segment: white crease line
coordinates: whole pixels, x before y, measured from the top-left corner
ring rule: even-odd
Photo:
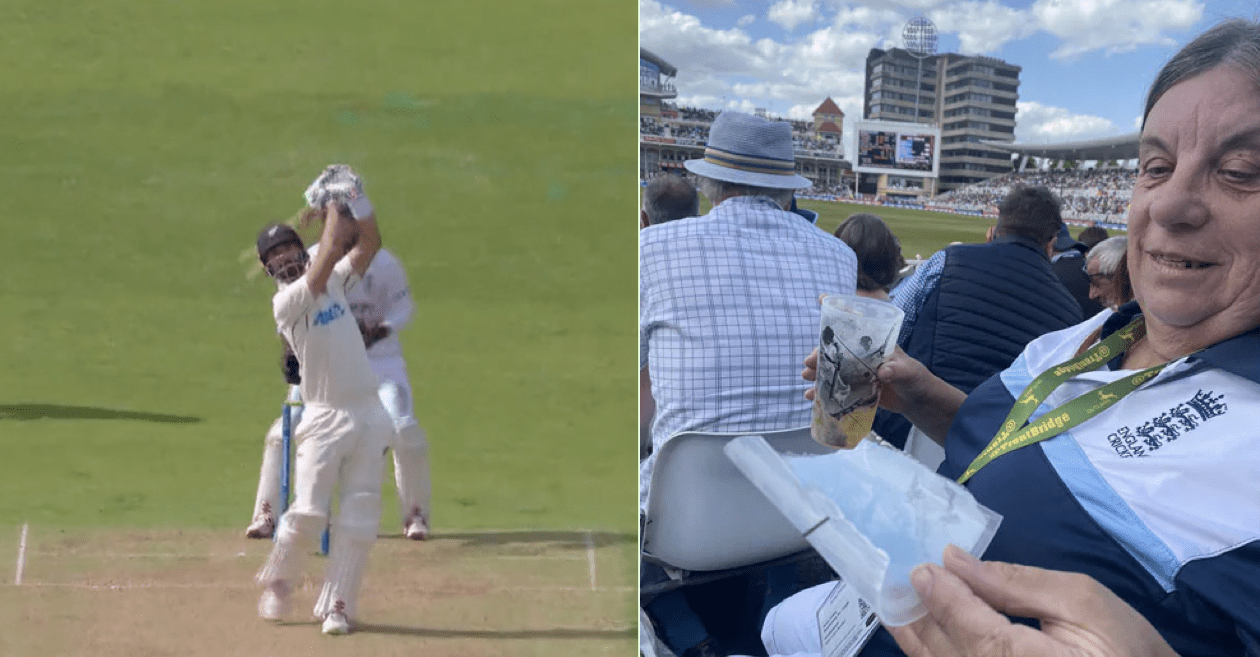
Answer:
[[[256,589],[256,584],[207,583],[126,582],[115,584],[93,584],[78,582],[27,582],[22,586],[52,588],[63,588],[105,591],[180,589],[231,589],[235,590]],[[588,589],[581,587],[499,587],[472,590],[464,589],[414,587],[399,587],[364,587],[370,591],[413,592],[465,595],[479,595],[487,593],[512,593],[516,592],[533,593],[572,592],[588,591],[626,593],[638,590],[634,587],[608,587],[596,589]]]
[[[42,557],[59,558],[71,558],[133,559],[154,558],[183,558],[187,559],[224,558],[241,558],[251,556],[244,552],[228,554],[224,553],[122,553],[100,552],[73,552],[41,551],[37,553]],[[265,557],[265,554],[254,555],[260,558]]]
[[[596,581],[596,563],[594,542],[592,533],[588,531],[585,536],[587,552],[587,557],[589,569],[589,573],[590,589],[593,591],[597,590]]]
[[[24,569],[28,534],[29,530],[29,523],[24,523],[21,531],[15,572],[14,585],[18,586],[22,584],[22,578]]]
[[[526,560],[539,559],[550,560],[573,561],[579,561],[583,559],[583,556],[567,555],[491,555],[485,558],[512,560]],[[475,557],[467,557],[470,558],[477,558]]]
[[[37,552],[41,557],[60,558],[142,559],[147,558],[170,558],[193,559],[224,558],[230,559],[250,557],[265,558],[265,552],[252,555],[245,552],[231,553],[124,553],[98,552],[47,551]],[[584,556],[566,555],[488,555],[481,558],[513,560],[554,560],[577,561],[583,560]]]

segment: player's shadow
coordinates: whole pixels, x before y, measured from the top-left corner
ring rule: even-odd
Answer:
[[[378,624],[356,624],[354,628],[355,632],[451,639],[463,638],[476,639],[589,639],[604,640],[637,638],[638,632],[633,628],[600,630],[600,629],[567,628],[506,630],[487,630],[413,627]]]
[[[203,422],[202,418],[197,417],[91,407],[48,404],[2,404],[0,408],[0,420],[14,420],[23,421],[49,419],[66,420],[91,420],[95,419],[118,420],[131,420],[163,423],[190,424]]]
[[[511,531],[465,532],[437,532],[430,535],[429,541],[460,541],[463,547],[492,547],[516,544],[545,543],[554,544],[561,549],[585,549],[589,547],[600,548],[623,543],[628,544],[635,542],[637,538],[634,534],[603,531],[526,530]],[[382,538],[400,538],[400,534],[383,535]]]

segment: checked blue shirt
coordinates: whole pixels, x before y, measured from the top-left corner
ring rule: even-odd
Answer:
[[[809,425],[811,405],[803,396],[810,384],[802,379],[803,360],[818,343],[820,293],[854,294],[857,264],[854,254],[843,242],[764,197],[734,197],[723,202],[706,215],[651,226],[640,232],[640,367],[648,367],[657,411],[651,427],[654,452],[641,466],[641,506],[645,503],[654,456],[669,437],[684,431],[734,432],[779,430]]]
[[[894,289],[890,295],[890,300],[905,313],[897,344],[904,349],[908,338],[913,331],[920,309],[939,283],[946,259],[946,252],[942,250],[937,252],[917,268],[913,274]]]

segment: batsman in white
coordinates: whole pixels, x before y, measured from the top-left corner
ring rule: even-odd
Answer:
[[[364,340],[372,370],[381,379],[380,396],[393,421],[395,431],[391,443],[393,455],[396,487],[404,536],[413,540],[425,540],[429,534],[431,490],[429,451],[425,433],[415,418],[409,378],[398,335],[410,323],[415,309],[405,271],[395,256],[383,247],[376,255],[360,283],[347,292],[347,298]],[[270,538],[274,529],[274,510],[279,506],[282,450],[282,421],[278,417],[267,432],[253,519],[246,531],[247,538]],[[283,364],[286,378],[291,384],[300,381],[296,357],[286,355]],[[316,243],[307,251],[313,259],[320,250]],[[293,427],[299,426],[300,405],[293,417]]]
[[[349,307],[346,292],[358,284],[380,247],[380,236],[371,205],[358,189],[358,179],[346,166],[329,167],[315,185],[338,188],[337,195],[321,194],[317,203],[325,223],[319,255],[311,260],[295,230],[283,225],[269,226],[259,236],[256,248],[267,272],[281,284],[273,299],[273,309],[278,328],[302,364],[301,392],[306,406],[297,439],[293,504],[280,520],[273,549],[256,577],[264,589],[258,612],[263,619],[278,620],[288,615],[291,592],[315,537],[328,523],[329,504],[335,487],[341,491],[338,515],[332,522],[332,542],[324,585],[314,609],[325,634],[344,634],[349,632],[367,559],[379,528],[381,471],[393,424],[378,395],[378,380],[370,366],[362,338]]]

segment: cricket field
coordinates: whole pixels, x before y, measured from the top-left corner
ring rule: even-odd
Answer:
[[[0,655],[325,654],[534,655],[633,654],[635,642],[636,495],[635,274],[636,8],[533,0],[525,2],[180,2],[16,0],[7,4],[0,133],[6,214],[0,307],[0,611],[15,630],[0,632]],[[384,241],[406,266],[419,311],[403,337],[418,417],[432,444],[435,537],[421,544],[402,540],[388,475],[382,529],[362,596],[364,632],[335,641],[308,620],[312,591],[300,591],[294,622],[276,627],[258,620],[252,575],[271,544],[245,540],[265,432],[285,396],[267,280],[255,274],[251,244],[263,223],[293,216],[311,179],[333,161],[354,165],[378,210]],[[317,583],[324,560],[312,557],[305,575]]]

